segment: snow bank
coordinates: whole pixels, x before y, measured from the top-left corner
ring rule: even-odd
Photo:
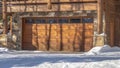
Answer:
[[[120,47],[110,47],[109,45],[105,45],[102,47],[98,46],[100,47],[95,47],[90,50],[89,52],[85,53],[85,55],[97,55],[101,53],[110,52],[120,52]]]
[[[7,52],[8,50],[8,48],[0,47],[0,53]]]
[[[2,55],[0,52],[0,68],[120,68],[120,48],[118,47],[113,47],[113,48],[107,45],[106,45],[102,47],[95,47],[86,54],[92,54],[94,55],[84,55],[80,53],[78,54],[72,54],[52,53],[45,52],[33,51],[11,51],[6,53],[2,53]],[[9,50],[8,49],[0,48],[0,50],[5,51]],[[102,55],[95,55],[95,54],[99,54],[102,53]]]

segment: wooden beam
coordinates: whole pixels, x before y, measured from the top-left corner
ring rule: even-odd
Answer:
[[[0,14],[2,14],[2,2],[0,0]]]
[[[33,5],[38,4],[48,4],[48,2],[51,2],[51,4],[55,4],[68,3],[97,3],[97,0],[36,0],[38,1],[34,0],[36,1],[15,1],[7,2],[8,6],[9,4],[16,5],[22,5],[26,4],[28,5],[35,4]]]
[[[7,23],[7,11],[6,0],[3,0],[2,3],[2,16],[3,20],[4,28],[3,27],[4,31],[3,34],[7,34],[7,28],[8,30]]]
[[[13,18],[11,14],[10,19],[10,34],[12,37],[13,32],[12,34],[12,25],[13,19],[11,18]]]
[[[97,4],[95,3],[85,3],[81,4],[77,3],[79,4],[73,3],[75,4],[59,4],[61,5],[56,4],[52,4],[52,8],[50,11],[47,6],[48,5],[36,5],[38,6],[34,5],[19,5],[13,6],[15,5],[11,6],[8,6],[7,8],[8,12],[7,10],[8,13],[15,12],[42,12],[55,11],[74,11],[87,10],[97,10]],[[83,6],[84,6],[84,7],[83,8]]]
[[[102,16],[103,18],[102,11],[102,0],[98,0],[97,7],[97,17],[98,29],[97,30],[98,34],[100,34],[104,31],[102,31],[103,25]]]
[[[52,9],[51,0],[48,0],[48,4],[47,7],[48,5],[48,9]]]

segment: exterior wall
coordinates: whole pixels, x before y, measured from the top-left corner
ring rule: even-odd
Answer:
[[[47,11],[72,11],[87,10],[96,10],[97,9],[96,4],[97,6],[97,0],[51,0],[52,4],[51,3],[52,8],[50,9],[48,9],[47,0],[34,0],[36,1],[32,0],[34,1],[9,1],[7,2],[8,6],[7,7],[7,12],[11,13],[12,12],[41,12],[39,11],[44,12],[44,10]]]
[[[104,9],[105,19],[105,24],[106,22],[105,27],[106,25],[105,31],[107,36],[106,39],[107,37],[107,42],[106,43],[111,45],[112,47],[114,44],[114,22],[115,24],[114,19],[114,10],[115,12],[114,0],[111,0],[107,1],[109,0],[104,0],[104,6],[102,7],[106,7],[102,9]]]
[[[120,33],[119,28],[120,30],[120,7],[119,9],[120,5],[120,0],[108,0],[110,1],[104,0],[104,8],[105,6],[104,10],[105,14],[105,18],[106,22],[105,20],[106,24],[106,28],[107,40],[107,44],[111,45],[112,46],[120,46],[120,38],[119,37]]]
[[[0,0],[0,15],[2,12],[2,2]]]
[[[114,34],[115,38],[115,44],[116,46],[120,46],[120,37],[119,39],[120,33],[120,0],[116,0],[115,3],[115,33],[114,31],[115,35]]]

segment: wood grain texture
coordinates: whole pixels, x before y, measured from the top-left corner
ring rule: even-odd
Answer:
[[[32,46],[36,47],[36,49],[43,51],[47,51],[49,48],[49,51],[61,51],[61,47],[62,47],[62,51],[87,51],[91,49],[92,48],[93,32],[93,23],[74,23],[64,24],[64,22],[61,26],[61,24],[43,24],[35,23],[31,24],[31,23],[29,24],[25,22],[22,23],[24,23],[23,28],[23,44],[22,42],[23,49],[29,49],[26,47],[30,47],[31,48]],[[85,26],[82,25],[84,24]]]
[[[8,11],[6,11],[11,13],[11,12],[33,12],[33,11],[44,11],[44,9],[46,9],[46,11],[58,11],[58,9],[61,11],[64,11],[67,10],[67,11],[73,11],[73,10],[82,10],[82,9],[84,10],[88,10],[89,9],[89,10],[91,9],[93,10],[96,9],[94,4],[96,4],[97,3],[97,0],[51,0],[51,7],[52,7],[52,10],[48,8],[47,3],[48,0],[6,0],[6,6],[7,6],[7,9]],[[82,8],[83,6],[82,7],[80,7],[81,5],[80,5],[81,3],[93,3],[93,5],[86,5],[86,6],[84,5],[84,9]],[[79,6],[81,9],[78,9]],[[2,7],[0,7],[0,9],[2,9]],[[2,13],[2,11],[0,11],[0,13]],[[0,4],[1,4],[1,1],[0,1]],[[61,5],[59,5],[60,3]],[[58,8],[60,6],[60,8]],[[90,8],[89,6],[91,6]],[[87,7],[89,7],[88,9]],[[70,8],[72,8],[71,10]],[[65,4],[66,4],[66,5]],[[73,8],[72,7],[73,7]],[[77,8],[77,9],[76,9]]]

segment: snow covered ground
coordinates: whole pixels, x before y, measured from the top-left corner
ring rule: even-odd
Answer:
[[[120,48],[116,47],[114,47],[112,48],[107,45],[103,46],[105,47],[96,47],[89,51],[90,52],[82,53],[83,54],[79,53],[52,53],[36,51],[9,51],[8,49],[4,48],[0,48],[0,68],[120,68]]]

